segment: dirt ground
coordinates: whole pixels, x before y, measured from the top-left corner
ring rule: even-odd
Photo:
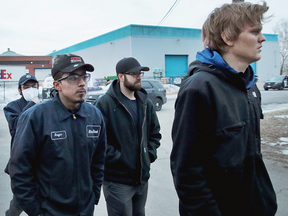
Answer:
[[[264,159],[273,160],[281,163],[284,167],[288,169],[288,114],[288,110],[281,111],[276,111],[272,112],[264,113],[264,119],[260,121],[261,127],[261,136],[262,152]],[[286,138],[286,141],[281,140],[278,138]],[[286,155],[281,151],[287,151]]]

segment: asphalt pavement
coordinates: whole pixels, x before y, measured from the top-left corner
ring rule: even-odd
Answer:
[[[161,111],[157,112],[161,127],[162,138],[160,147],[158,150],[158,158],[151,166],[148,195],[146,207],[146,216],[175,216],[179,215],[178,210],[178,198],[173,185],[172,176],[170,170],[170,162],[169,158],[172,147],[171,132],[172,125],[174,114],[174,104],[177,93],[167,95],[168,101],[163,107]],[[10,137],[6,120],[2,109],[0,109],[0,214],[4,215],[5,210],[8,208],[12,195],[10,187],[10,181],[8,175],[3,172],[9,157]],[[288,207],[287,203],[288,199],[288,187],[287,183],[288,175],[287,168],[281,164],[273,161],[265,160],[266,165],[277,194],[279,209],[276,216],[288,216]],[[106,207],[103,192],[99,204],[95,207],[94,215],[101,216],[107,216]],[[26,215],[24,212],[22,215]]]

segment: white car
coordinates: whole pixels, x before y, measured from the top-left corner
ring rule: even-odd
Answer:
[[[45,78],[42,84],[42,98],[43,100],[51,98],[50,97],[50,91],[53,86],[53,84],[54,80],[52,76],[49,76],[45,77]]]

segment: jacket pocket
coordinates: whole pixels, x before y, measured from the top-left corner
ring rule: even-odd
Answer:
[[[243,128],[246,124],[245,122],[241,122],[236,124],[235,124],[224,127],[221,131],[222,136],[223,138],[227,138],[232,136],[236,136],[241,132]]]
[[[215,147],[216,149],[213,154],[214,159],[216,159],[217,163],[220,167],[233,167],[239,164],[242,164],[245,157],[248,136],[246,124],[245,122],[240,122],[235,124],[234,124],[223,127],[216,135],[216,145]]]

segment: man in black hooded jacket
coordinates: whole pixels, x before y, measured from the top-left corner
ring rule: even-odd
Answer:
[[[179,199],[179,210],[181,216],[191,215],[200,216],[206,215],[221,216],[270,216],[275,215],[277,207],[275,193],[263,161],[261,152],[260,125],[260,120],[263,116],[261,108],[261,95],[255,83],[255,75],[250,64],[259,60],[262,44],[266,40],[261,32],[263,15],[268,9],[264,1],[263,5],[246,3],[225,4],[221,7],[214,10],[203,25],[202,32],[206,49],[196,54],[196,61],[192,62],[188,70],[190,77],[186,79],[180,89],[175,106],[175,117],[172,130],[173,147],[171,155],[171,168],[175,186]]]
[[[96,105],[100,110],[104,116],[107,134],[107,148],[104,172],[104,180],[103,189],[107,205],[108,215],[113,216],[117,215],[126,216],[130,215],[137,216],[145,216],[145,206],[147,195],[150,164],[156,160],[157,156],[156,150],[160,145],[159,141],[161,138],[159,122],[152,102],[147,97],[147,92],[141,86],[141,76],[150,68],[141,66],[135,58],[129,57],[121,60],[117,63],[116,68],[118,79],[113,81],[106,94],[97,100]]]

